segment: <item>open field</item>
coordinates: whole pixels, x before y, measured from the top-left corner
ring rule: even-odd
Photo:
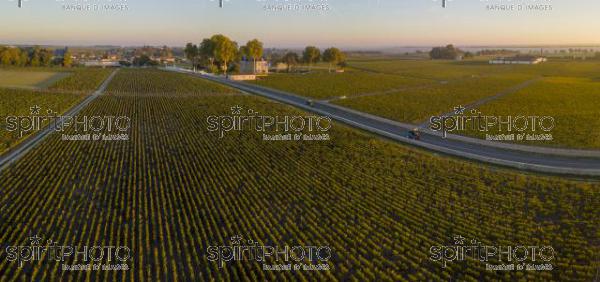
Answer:
[[[107,89],[108,93],[116,95],[136,95],[143,92],[146,96],[151,95],[157,95],[161,96],[168,95],[176,95],[180,96],[197,95],[218,94],[231,93],[232,90],[217,84],[211,83],[188,76],[165,71],[161,71],[154,69],[123,69],[121,74],[115,77]]]
[[[438,84],[427,87],[411,89],[406,90],[384,95],[368,96],[335,101],[334,103],[357,110],[398,121],[418,124],[426,121],[433,115],[438,115],[452,112],[454,107],[461,105],[466,105],[477,101],[486,97],[492,96],[500,92],[533,78],[528,76],[519,75],[505,76],[501,78],[491,77],[471,77],[453,81],[443,84]]]
[[[555,128],[548,133],[552,134],[554,139],[550,141],[523,141],[518,143],[529,145],[544,145],[575,148],[600,149],[600,80],[595,80],[584,78],[558,77],[548,77],[516,93],[497,100],[478,108],[484,115],[501,116],[549,116],[555,119]],[[473,130],[466,134],[485,139],[485,133]],[[535,132],[527,130],[522,133],[535,134],[545,133],[538,128]],[[495,131],[487,134],[505,134],[512,133],[505,130],[501,132]]]
[[[444,80],[472,76],[512,74],[521,74],[537,76],[565,76],[595,78],[600,78],[600,63],[597,61],[581,61],[559,60],[552,59],[546,63],[535,65],[490,65],[487,60],[444,61],[436,60],[393,60],[381,59],[383,60],[359,61],[352,61],[348,62],[350,67],[362,70],[380,73]]]
[[[12,89],[0,88],[0,153],[15,145],[21,140],[30,134],[21,135],[16,131],[10,131],[6,130],[7,126],[6,116],[31,116],[31,107],[37,106],[41,107],[40,114],[45,115],[47,110],[52,110],[53,112],[62,113],[76,104],[86,96],[82,94],[64,93],[57,93],[18,89]]]
[[[310,73],[284,74],[273,74],[268,77],[255,81],[260,85],[291,92],[302,96],[320,99],[343,96],[350,96],[393,89],[400,89],[433,83],[436,82],[425,79],[411,78],[395,75],[379,74],[360,71],[348,71],[344,73],[329,73],[325,71],[314,71]]]
[[[30,116],[32,107],[37,106],[41,108],[40,115],[45,115],[47,110],[51,110],[56,113],[61,114],[81,101],[88,94],[94,91],[105,79],[112,70],[107,69],[77,68],[70,69],[60,68],[9,68],[0,70],[0,81],[9,82],[15,82],[19,81],[24,85],[16,88],[36,88],[34,89],[13,89],[14,85],[0,84],[0,139],[0,154],[28,136],[29,132],[22,135],[15,131],[7,131],[6,116]],[[24,83],[29,83],[28,87]],[[9,76],[1,76],[7,74]]]
[[[69,73],[60,72],[38,71],[17,70],[13,69],[7,70],[0,69],[0,87],[23,88],[31,89],[40,88],[45,88],[59,80],[67,77]]]
[[[555,140],[551,141],[537,141],[525,143],[531,145],[568,147],[573,148],[600,148],[596,131],[599,111],[596,95],[600,78],[600,63],[596,61],[579,61],[554,59],[549,62],[537,65],[489,65],[485,60],[461,61],[408,60],[387,59],[349,61],[350,67],[356,69],[343,78],[340,74],[324,74],[320,73],[304,74],[305,78],[300,75],[277,75],[258,82],[262,85],[298,94],[304,96],[322,99],[329,97],[346,95],[348,99],[338,99],[331,102],[342,106],[391,119],[417,125],[426,122],[431,116],[449,113],[456,107],[461,105],[465,106],[498,95],[501,100],[489,100],[490,106],[478,107],[484,114],[493,115],[510,114],[519,116],[524,115],[533,115],[542,116],[552,114],[556,117],[558,125],[553,131]],[[409,80],[421,78],[420,83],[403,83],[404,87],[399,87],[393,83],[387,84],[384,78],[395,77]],[[544,78],[541,82],[534,84],[524,83],[537,78]],[[471,132],[470,135],[481,137],[485,134]],[[566,98],[569,102],[564,104]]]
[[[93,91],[98,88],[101,83],[105,80],[112,71],[111,69],[91,68],[74,68],[70,69],[65,69],[72,73],[71,75],[49,86],[48,89],[54,91],[65,92],[88,93]]]
[[[46,279],[106,281],[121,279],[132,281],[205,280],[242,280],[244,276],[257,281],[292,280],[308,281],[325,280],[370,281],[459,280],[463,281],[496,280],[591,281],[596,274],[600,217],[596,211],[600,201],[599,184],[519,174],[433,155],[405,147],[335,124],[330,131],[331,142],[263,142],[260,133],[248,128],[230,133],[222,138],[207,130],[206,117],[232,114],[230,108],[237,105],[268,115],[301,115],[306,114],[281,104],[246,95],[214,95],[215,85],[206,82],[206,96],[197,90],[191,95],[172,95],[177,89],[165,89],[165,95],[158,95],[151,81],[145,81],[132,71],[118,73],[111,88],[114,94],[98,97],[82,115],[131,116],[130,141],[94,142],[61,141],[59,135],[54,135],[0,175],[0,230],[0,241],[16,245],[28,244],[30,234],[43,234],[44,238],[67,244],[84,245],[124,245],[133,249],[127,272],[60,272],[58,263],[31,262],[20,268],[0,255],[0,272],[14,279]],[[488,245],[550,245],[556,252],[553,271],[509,272],[485,271],[485,264],[471,259],[447,264],[447,268],[429,259],[430,246],[450,244],[456,235],[477,239]],[[220,266],[207,260],[206,247],[226,245],[235,234],[272,246],[297,245],[330,246],[333,254],[329,262],[332,271],[263,271],[260,263],[254,261],[230,262]],[[162,82],[173,87],[182,78],[173,76]]]

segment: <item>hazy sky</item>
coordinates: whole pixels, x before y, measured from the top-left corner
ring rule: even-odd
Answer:
[[[223,8],[219,8],[217,0],[24,0],[22,9],[17,8],[17,0],[0,0],[0,44],[45,44],[78,45],[108,44],[123,45],[182,45],[186,42],[196,42],[215,33],[222,33],[241,43],[253,38],[259,38],[269,47],[294,47],[312,44],[319,46],[366,47],[418,46],[452,43],[459,45],[570,44],[600,44],[600,0],[449,0],[447,8],[442,8],[441,0],[227,0]],[[264,11],[264,5],[282,4],[288,3],[315,4],[327,4],[330,10],[325,12],[311,11]],[[126,4],[129,8],[125,11],[66,11],[62,6],[74,4]],[[552,11],[489,11],[485,5],[518,4],[529,5],[537,3],[551,5]]]

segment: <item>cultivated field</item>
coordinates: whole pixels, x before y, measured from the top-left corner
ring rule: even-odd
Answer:
[[[398,121],[419,125],[428,121],[431,116],[451,113],[456,106],[466,106],[497,95],[498,99],[486,100],[487,105],[476,107],[485,115],[542,116],[553,115],[558,126],[552,131],[555,140],[522,142],[529,145],[566,147],[573,148],[600,148],[597,128],[600,112],[597,101],[600,94],[600,63],[596,61],[580,61],[557,59],[538,65],[489,65],[487,60],[446,61],[426,60],[411,60],[376,58],[372,59],[354,59],[348,63],[352,70],[344,74],[333,74],[316,72],[309,74],[279,74],[260,80],[259,84],[309,97],[320,99],[343,96],[348,97],[329,101],[335,104]],[[463,134],[485,138],[485,133],[467,132]],[[542,79],[535,83],[526,83],[537,79]]]
[[[405,77],[397,75],[380,74],[360,71],[349,71],[345,73],[329,73],[325,71],[315,71],[311,73],[287,74],[274,74],[255,82],[260,85],[291,92],[303,96],[319,99],[323,99],[344,96],[352,96],[362,94],[400,89],[433,83],[436,82],[431,80]]]
[[[180,96],[218,94],[231,93],[232,90],[217,84],[211,83],[185,75],[164,71],[159,71],[152,69],[135,69],[129,70],[125,69],[121,70],[122,74],[115,77],[107,89],[107,92],[114,95],[138,95],[143,92],[145,97],[153,95],[162,96]]]
[[[430,60],[400,60],[378,59],[376,60],[363,60],[351,61],[348,63],[350,67],[366,71],[388,74],[392,74],[442,80],[448,80],[475,75],[476,76],[491,75],[514,74],[524,74],[536,76],[565,76],[598,78],[600,71],[600,64],[596,61],[574,61],[555,59],[551,59],[549,62],[537,65],[490,65],[487,60],[446,61]]]
[[[497,116],[549,116],[555,119],[555,128],[548,133],[552,134],[554,139],[550,141],[523,141],[519,143],[530,145],[545,145],[576,148],[596,149],[600,148],[600,99],[600,81],[586,78],[560,77],[548,77],[517,93],[495,101],[478,108],[483,114]],[[467,134],[485,139],[485,133],[477,131],[467,132]],[[534,132],[529,130],[523,132],[531,134],[535,133],[539,134],[546,133],[538,129]],[[488,134],[509,134],[506,130],[499,132],[491,132]]]
[[[158,95],[156,81],[141,79],[140,73],[134,70],[120,72],[110,88],[113,95],[101,96],[83,111],[83,115],[131,116],[130,141],[93,142],[63,141],[55,134],[12,167],[0,174],[0,241],[17,245],[29,244],[28,236],[38,234],[64,244],[129,246],[134,254],[128,272],[67,272],[59,270],[60,264],[33,262],[19,268],[0,254],[0,272],[10,279],[113,281],[118,278],[131,281],[208,280],[308,281],[327,280],[366,281],[489,280],[592,281],[596,275],[600,218],[597,212],[600,197],[598,184],[527,175],[489,169],[476,164],[440,157],[405,147],[335,124],[330,132],[332,140],[325,142],[263,142],[260,133],[250,128],[229,133],[223,137],[207,130],[207,116],[231,115],[230,107],[239,106],[268,115],[305,115],[287,106],[247,95],[214,95],[220,87],[205,81],[193,82],[206,87],[206,95],[197,89],[184,96],[176,82],[191,79],[182,75],[173,75],[160,81],[168,86],[164,95]],[[471,259],[449,264],[447,268],[429,259],[429,248],[434,245],[449,245],[455,235],[478,239],[488,245],[550,245],[556,250],[553,271],[507,272],[485,271],[485,264]],[[257,261],[231,262],[221,266],[207,259],[206,247],[225,245],[236,235],[259,241],[261,245],[288,246],[301,245],[330,246],[334,253],[329,261],[332,271],[263,271]]]
[[[98,88],[101,83],[105,80],[112,71],[112,69],[90,68],[75,68],[71,69],[68,69],[72,74],[66,78],[58,81],[48,87],[51,90],[63,92],[73,92],[89,94]]]
[[[22,88],[33,89],[40,88],[44,88],[63,78],[67,77],[69,73],[58,72],[42,71],[33,71],[10,69],[6,70],[4,69],[0,69],[0,87]]]
[[[10,131],[6,130],[7,126],[6,116],[31,116],[31,107],[38,106],[41,108],[40,115],[45,115],[47,110],[52,110],[53,112],[62,113],[79,102],[85,96],[80,94],[64,93],[48,93],[28,90],[10,89],[6,89],[0,88],[0,153],[15,145],[24,138],[28,136],[30,132],[22,136],[16,131]]]
[[[530,80],[532,77],[524,75],[505,75],[499,78],[495,77],[470,77],[443,83],[437,83],[431,86],[409,89],[383,95],[374,95],[334,101],[334,103],[350,108],[398,121],[419,124],[428,121],[431,116],[445,114],[453,111],[454,106],[466,105],[494,95]]]
[[[97,88],[105,79],[111,71],[106,69],[69,69],[71,72],[48,72],[43,68],[38,69],[34,68],[16,68],[7,70],[0,70],[0,76],[5,72],[9,72],[13,74],[15,79],[19,78],[22,82],[38,83],[35,90],[6,88],[8,85],[0,85],[0,154],[27,137],[29,133],[22,135],[15,131],[10,132],[6,130],[7,126],[6,116],[31,116],[31,108],[38,105],[41,109],[39,115],[46,115],[48,110],[61,114],[78,103]],[[41,79],[47,79],[42,82],[34,82],[34,78]],[[9,79],[4,78],[6,82]]]

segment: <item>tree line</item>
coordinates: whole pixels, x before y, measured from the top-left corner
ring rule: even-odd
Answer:
[[[257,39],[249,40],[246,45],[240,46],[236,42],[221,33],[208,38],[203,39],[200,44],[187,43],[184,52],[186,57],[192,64],[194,68],[203,68],[212,73],[217,73],[221,72],[225,73],[238,71],[238,63],[243,59],[252,60],[254,68],[254,72],[256,72],[256,62],[262,58],[264,54],[264,44]],[[314,46],[309,46],[304,49],[300,57],[296,52],[289,52],[273,61],[287,64],[289,72],[295,66],[301,63],[307,64],[309,68],[321,60],[330,64],[330,70],[333,65],[341,65],[345,60],[345,54],[339,49],[334,47],[326,49],[322,54],[320,49]]]
[[[25,66],[38,67],[61,66],[70,67],[72,63],[71,53],[67,50],[63,57],[55,57],[53,51],[45,48],[41,48],[38,46],[30,48],[10,47],[0,46],[0,65],[5,66]]]

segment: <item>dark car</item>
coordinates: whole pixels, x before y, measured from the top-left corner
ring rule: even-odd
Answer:
[[[420,140],[421,136],[421,135],[418,129],[413,129],[415,130],[410,130],[407,137],[410,139],[416,140]]]

